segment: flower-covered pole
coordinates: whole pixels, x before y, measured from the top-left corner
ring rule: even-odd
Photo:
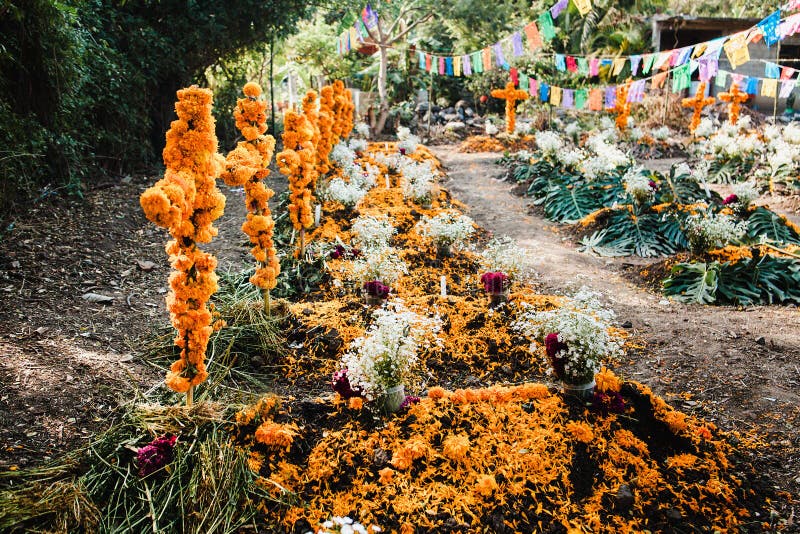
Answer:
[[[250,282],[261,289],[266,313],[271,313],[270,290],[276,286],[280,265],[273,239],[274,222],[272,218],[268,202],[275,192],[264,184],[264,180],[270,173],[268,167],[274,153],[275,141],[273,137],[265,134],[267,128],[266,101],[259,99],[262,91],[258,84],[250,82],[242,88],[246,98],[238,99],[234,114],[235,121],[245,140],[238,143],[236,148],[228,154],[222,176],[226,184],[233,186],[244,186],[245,202],[248,213],[242,229],[253,245],[251,252],[258,264],[255,274],[250,278]]]
[[[524,100],[528,98],[528,93],[522,90],[516,89],[514,83],[509,81],[504,89],[496,89],[491,91],[491,96],[506,100],[505,112],[506,120],[506,132],[513,135],[515,128],[516,104],[518,100]]]
[[[316,150],[313,144],[314,131],[313,127],[304,115],[291,110],[284,114],[284,132],[282,137],[285,149],[276,156],[276,161],[280,172],[288,177],[290,193],[289,200],[289,208],[290,218],[295,229],[298,233],[298,248],[300,260],[305,256],[305,230],[313,225],[313,217],[311,203],[311,193],[309,186],[316,178]]]
[[[332,129],[334,121],[332,105],[333,101],[333,88],[330,86],[324,86],[320,92],[318,118],[319,140],[317,144],[317,172],[321,175],[327,174],[330,170],[330,166],[329,155],[335,143]]]
[[[336,111],[336,97],[334,87],[333,85],[322,86],[320,93],[320,112],[321,116],[327,115],[330,119],[330,132],[331,148],[340,141],[341,128],[337,124],[338,119]]]
[[[177,92],[178,100],[175,107],[178,119],[173,121],[166,135],[166,145],[163,155],[166,171],[164,177],[140,196],[140,203],[147,218],[159,226],[167,228],[173,238],[166,247],[174,271],[170,277],[171,291],[166,300],[172,323],[178,332],[174,342],[180,349],[180,359],[172,364],[166,378],[166,384],[176,392],[186,393],[186,405],[192,405],[194,388],[208,377],[204,362],[208,342],[212,331],[212,314],[207,305],[208,300],[217,289],[216,258],[198,247],[199,243],[208,243],[218,233],[211,223],[223,214],[225,198],[216,187],[215,179],[222,169],[222,158],[218,153],[212,113],[212,91],[194,86]]]
[[[682,99],[681,106],[694,109],[689,128],[693,135],[700,122],[700,119],[703,108],[714,103],[716,100],[713,96],[705,97],[706,82],[701,82],[694,97]]]
[[[319,125],[320,114],[318,107],[318,96],[317,92],[313,90],[309,90],[302,100],[301,104],[303,112],[313,131],[312,142],[314,149],[314,159],[315,169],[319,169],[320,166],[319,161],[320,157],[319,150],[319,146],[321,139],[321,131]],[[319,170],[313,174],[312,182],[308,185],[312,192],[316,190],[317,180],[319,176]]]
[[[740,114],[741,104],[747,100],[749,96],[747,93],[740,91],[737,84],[733,83],[728,92],[719,93],[719,99],[726,102],[729,102],[728,113],[729,111],[729,123],[732,125],[737,125],[739,114]]]

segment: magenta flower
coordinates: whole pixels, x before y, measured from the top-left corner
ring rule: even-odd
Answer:
[[[733,204],[738,202],[738,196],[735,194],[731,194],[723,200],[723,205],[728,205]]]
[[[161,469],[173,460],[174,447],[177,440],[177,436],[164,436],[154,440],[149,444],[139,449],[138,448],[136,461],[139,469],[139,477],[145,477]]]
[[[595,391],[592,401],[592,409],[605,415],[612,413],[620,414],[625,412],[625,403],[621,393],[614,391],[603,393]]]
[[[406,149],[404,148],[400,148],[399,150],[401,155],[405,155],[406,153]]]
[[[488,272],[483,274],[480,279],[486,292],[491,293],[502,293],[507,286],[508,276],[502,272],[498,271],[493,272]]]
[[[649,182],[649,188],[650,186],[651,190],[656,191],[658,190],[658,186],[655,181],[651,180]]]
[[[372,296],[376,296],[382,299],[388,298],[391,288],[388,286],[377,280],[372,281],[364,283],[363,288],[366,293]]]
[[[349,379],[347,375],[348,369],[344,369],[334,373],[332,379],[332,389],[344,399],[349,399],[355,397],[362,397],[362,392],[357,388],[353,388],[350,383]]]
[[[409,409],[413,405],[420,402],[420,398],[416,396],[410,395],[406,395],[404,399],[399,408],[399,411],[403,411]]]
[[[565,370],[565,362],[563,358],[559,357],[559,353],[567,349],[567,344],[558,340],[559,333],[550,333],[545,338],[545,345],[546,353],[556,375],[560,380],[564,376]]]

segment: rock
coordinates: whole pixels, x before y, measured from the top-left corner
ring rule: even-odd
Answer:
[[[757,338],[755,342],[760,345],[765,346],[766,344],[766,340],[764,336],[761,336]]]
[[[373,457],[373,462],[376,467],[381,467],[386,465],[390,462],[390,457],[388,453],[382,449],[378,448],[374,450]]]
[[[682,520],[683,517],[680,511],[674,508],[670,508],[666,513],[666,517],[670,520],[676,522]]]
[[[82,298],[87,301],[91,303],[110,304],[114,301],[114,297],[109,296],[91,292],[83,294]]]
[[[614,497],[615,509],[621,511],[627,511],[631,509],[635,502],[635,498],[630,488],[627,484],[622,484]]]
[[[632,328],[633,326],[632,322],[630,321],[626,321],[620,326],[623,328]]]
[[[446,122],[452,122],[456,121],[460,118],[458,114],[452,113],[446,113],[442,115],[442,116]]]
[[[480,381],[477,377],[473,375],[469,375],[465,380],[465,384],[469,386],[480,386]]]
[[[313,310],[309,308],[305,308],[302,310],[302,314],[307,317],[313,315]]]
[[[143,271],[151,271],[156,265],[156,264],[150,261],[136,260],[136,263],[139,268]]]
[[[463,122],[457,121],[451,121],[453,122],[448,122],[445,126],[445,130],[456,131],[463,130],[466,126],[467,125]]]
[[[501,372],[505,374],[505,375],[509,375],[509,376],[513,374],[513,369],[508,365],[503,365],[501,368]]]

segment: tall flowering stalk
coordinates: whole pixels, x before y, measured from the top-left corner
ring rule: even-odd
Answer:
[[[616,102],[614,108],[616,114],[615,123],[618,130],[623,133],[627,130],[628,124],[628,119],[630,115],[631,108],[631,104],[628,100],[629,88],[630,88],[629,84],[622,84],[617,87],[616,96]]]
[[[332,106],[333,104],[333,88],[330,86],[326,86],[321,89],[320,93],[318,119],[319,137],[319,141],[317,145],[317,170],[320,175],[324,175],[331,171],[329,156],[335,143],[333,131],[334,117]]]
[[[350,93],[345,87],[344,83],[340,80],[336,80],[333,84],[334,101],[332,106],[335,116],[333,128],[334,135],[340,139],[344,139],[348,138],[354,126],[354,118],[353,116],[355,107],[352,101],[352,97]]]
[[[319,146],[321,139],[321,133],[319,125],[319,120],[320,116],[318,106],[318,96],[317,92],[313,90],[309,90],[303,99],[301,103],[304,115],[311,126],[313,131],[312,142],[314,149],[314,162],[316,171],[313,176],[312,181],[309,185],[312,192],[316,190],[317,180],[319,176]]]
[[[259,99],[263,90],[257,83],[249,82],[242,89],[246,97],[238,100],[234,113],[235,122],[245,139],[227,156],[222,177],[227,185],[244,187],[246,205],[248,212],[246,220],[242,226],[242,231],[248,235],[253,246],[251,253],[258,263],[255,274],[250,278],[250,282],[261,289],[264,300],[265,311],[270,314],[270,290],[276,286],[280,265],[273,239],[274,222],[272,218],[268,202],[275,192],[264,184],[264,180],[270,173],[268,167],[274,153],[275,139],[265,133],[267,128],[266,101]]]
[[[313,223],[310,184],[316,180],[316,150],[313,143],[314,128],[305,116],[292,110],[285,112],[284,121],[284,132],[282,137],[285,149],[276,156],[276,161],[280,172],[288,177],[290,193],[289,200],[289,207],[290,219],[295,229],[298,233],[298,245],[299,257],[303,258],[305,251],[305,230],[311,227]]]
[[[192,402],[194,388],[208,377],[204,362],[208,341],[212,331],[212,314],[207,305],[208,300],[217,289],[216,258],[198,247],[199,243],[208,243],[218,233],[211,223],[222,215],[226,199],[216,187],[215,179],[222,169],[222,158],[217,153],[217,143],[212,115],[212,91],[194,86],[177,92],[178,100],[175,107],[178,119],[173,121],[167,135],[163,157],[166,168],[165,176],[140,196],[140,203],[147,218],[159,226],[167,228],[173,238],[166,247],[174,271],[170,277],[171,293],[166,297],[172,323],[178,332],[174,343],[181,349],[180,358],[172,364],[166,378],[167,385],[175,391],[187,394],[186,401],[189,406]]]

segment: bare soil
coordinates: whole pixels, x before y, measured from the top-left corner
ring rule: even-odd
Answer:
[[[499,154],[466,154],[457,152],[455,147],[441,146],[432,149],[447,168],[449,179],[444,185],[454,197],[469,206],[469,215],[480,225],[497,235],[508,235],[533,252],[535,268],[543,291],[561,293],[565,288],[586,286],[603,293],[616,312],[620,324],[632,335],[633,345],[640,344],[641,348],[629,350],[626,358],[614,366],[621,375],[644,383],[681,410],[713,422],[720,428],[759,440],[762,446],[752,451],[752,460],[763,467],[777,488],[793,496],[800,492],[800,313],[796,307],[760,306],[741,309],[677,303],[637,283],[639,272],[655,261],[638,258],[601,258],[579,253],[567,234],[532,210],[530,200],[513,194],[514,184],[502,180],[506,169],[496,164]],[[797,504],[782,503],[784,517],[791,517]]]
[[[96,186],[82,201],[52,197],[2,225],[0,240],[0,471],[37,465],[66,450],[74,448],[107,425],[114,408],[141,392],[163,387],[163,376],[142,360],[142,344],[169,321],[164,305],[169,269],[164,248],[166,233],[150,224],[142,214],[137,198],[155,177],[137,177]],[[636,284],[629,272],[647,267],[649,261],[631,258],[609,260],[581,254],[552,224],[531,212],[528,200],[510,194],[513,185],[500,180],[505,170],[496,164],[496,154],[460,154],[450,145],[433,149],[451,173],[445,187],[470,207],[470,216],[493,233],[513,236],[533,253],[542,291],[559,292],[569,286],[586,285],[607,295],[622,325],[640,345],[614,367],[624,376],[646,383],[680,409],[715,422],[719,427],[761,440],[761,446],[750,451],[753,460],[787,496],[800,494],[800,315],[795,308],[773,306],[742,309],[678,304]],[[209,247],[220,259],[219,270],[239,270],[248,263],[247,246],[239,228],[244,215],[241,191],[222,188],[229,200],[225,215],[218,223],[220,235]],[[783,518],[792,518],[796,505],[788,501],[775,504]],[[113,297],[109,304],[92,303],[82,299],[87,292]],[[281,176],[273,176],[272,186],[278,189]]]

